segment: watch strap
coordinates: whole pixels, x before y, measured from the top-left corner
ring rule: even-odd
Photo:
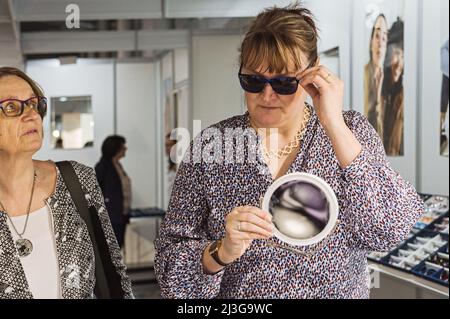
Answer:
[[[211,245],[210,252],[211,257],[215,260],[216,263],[224,267],[228,266],[231,263],[224,263],[220,258],[218,254],[220,246],[221,246],[222,242],[222,240],[221,239],[216,241]]]

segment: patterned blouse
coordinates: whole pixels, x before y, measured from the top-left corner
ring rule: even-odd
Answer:
[[[371,251],[385,251],[394,247],[405,238],[423,211],[423,203],[413,187],[396,173],[387,161],[381,140],[366,119],[360,113],[353,111],[344,112],[344,120],[362,145],[362,151],[346,169],[341,169],[331,144],[312,107],[312,111],[302,145],[288,172],[306,172],[321,177],[332,187],[338,199],[339,206],[338,223],[334,231],[321,243],[299,249],[312,254],[303,255],[268,244],[270,240],[282,245],[287,245],[274,237],[269,240],[254,240],[248,249],[241,257],[218,273],[212,275],[204,273],[201,260],[203,252],[208,244],[225,236],[225,216],[236,206],[250,205],[259,207],[260,198],[274,181],[267,167],[261,171],[261,166],[249,161],[233,163],[207,161],[182,163],[178,171],[166,216],[161,226],[160,235],[156,242],[155,268],[163,297],[168,298],[369,298],[369,291],[366,255]],[[248,128],[249,118],[248,113],[222,121],[211,127],[224,133],[227,128]],[[202,146],[208,139],[203,132],[195,140],[201,139]],[[186,156],[194,155],[199,149],[192,146]],[[236,159],[241,156],[242,147],[236,154]]]

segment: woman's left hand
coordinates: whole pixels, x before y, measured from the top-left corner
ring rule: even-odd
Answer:
[[[318,66],[306,70],[297,75],[297,79],[300,79],[300,84],[312,98],[316,113],[326,133],[330,139],[338,161],[342,169],[346,168],[358,155],[361,151],[362,147],[354,134],[347,126],[344,120],[343,111],[344,82],[324,66]]]
[[[327,68],[321,65],[310,68],[296,75],[296,76],[300,81],[299,83],[311,97],[320,122],[324,128],[336,125],[340,125],[344,123],[342,112],[343,111],[344,89],[344,82],[340,79]]]

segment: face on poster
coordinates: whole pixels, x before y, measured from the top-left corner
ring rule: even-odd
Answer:
[[[440,148],[440,155],[448,157],[449,155],[449,116],[448,112],[449,104],[449,30],[449,0],[441,0],[441,13],[440,44],[439,42],[440,50],[440,77],[437,79],[440,83],[441,90],[440,95],[440,134],[439,138]]]
[[[388,1],[365,1],[365,15],[364,42],[366,46],[364,61],[366,61],[364,69],[364,114],[382,139],[387,156],[404,156],[404,89],[403,85],[404,65],[404,0],[390,0]]]

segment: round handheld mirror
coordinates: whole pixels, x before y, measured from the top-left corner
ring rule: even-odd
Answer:
[[[306,173],[293,173],[283,176],[278,179],[269,187],[264,196],[262,203],[262,209],[272,214],[272,220],[275,226],[274,233],[275,237],[288,244],[299,246],[305,246],[315,244],[321,241],[331,233],[336,225],[339,208],[336,196],[329,184],[322,179],[314,175]]]

